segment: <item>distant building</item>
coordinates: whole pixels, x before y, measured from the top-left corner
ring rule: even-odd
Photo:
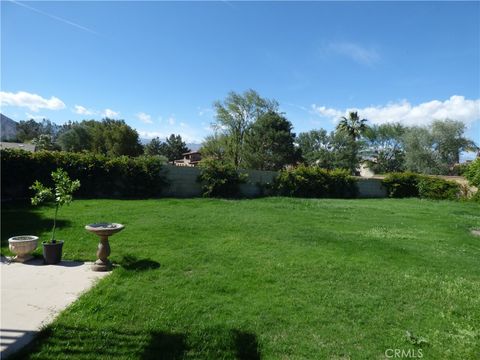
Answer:
[[[15,141],[17,137],[17,129],[18,123],[13,120],[2,114],[0,114],[0,135],[1,141]]]
[[[36,148],[35,149],[35,145],[31,144],[22,143],[4,142],[0,142],[0,149],[19,149],[32,152],[35,152]]]
[[[189,152],[182,154],[183,158],[183,159],[174,160],[174,165],[176,166],[195,167],[200,162],[201,158],[201,154],[197,151],[192,151],[194,152]]]

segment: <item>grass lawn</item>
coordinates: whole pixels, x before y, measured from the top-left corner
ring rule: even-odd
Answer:
[[[315,359],[386,359],[386,349],[401,349],[419,357],[420,348],[424,359],[480,359],[480,239],[469,234],[471,228],[480,226],[480,207],[472,203],[426,201],[417,199],[333,200],[313,200],[278,198],[233,201],[199,199],[179,200],[79,200],[61,210],[58,237],[65,240],[64,259],[95,260],[97,238],[83,229],[85,224],[101,220],[125,223],[127,229],[111,238],[111,260],[122,265],[59,316],[19,358],[38,359]],[[48,237],[53,212],[51,208],[35,208],[16,205],[2,206],[2,253],[7,253],[7,237],[26,233]],[[406,330],[428,341],[416,346],[414,337],[407,339]]]

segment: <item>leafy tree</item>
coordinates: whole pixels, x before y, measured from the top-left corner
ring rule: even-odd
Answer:
[[[92,148],[92,132],[91,128],[85,125],[81,124],[72,124],[69,129],[62,132],[57,141],[63,151],[76,152],[87,151]]]
[[[223,102],[218,101],[214,103],[217,121],[214,125],[216,130],[225,136],[226,142],[226,150],[225,155],[230,163],[231,162],[236,169],[245,166],[245,140],[246,134],[251,124],[257,120],[260,116],[270,111],[276,112],[278,109],[278,103],[273,100],[268,100],[261,97],[258,93],[253,90],[249,90],[241,94],[231,92]]]
[[[202,143],[200,150],[203,160],[208,158],[216,160],[221,162],[228,163],[226,154],[228,145],[228,140],[226,136],[222,134],[217,133],[207,136]]]
[[[262,170],[278,170],[289,164],[293,164],[296,159],[296,150],[294,146],[295,135],[292,131],[292,124],[283,116],[273,111],[269,111],[261,116],[252,124],[247,133],[245,140],[245,163],[247,167]]]
[[[70,204],[73,200],[72,194],[80,187],[80,180],[71,180],[65,170],[60,168],[51,173],[54,184],[54,188],[49,188],[45,186],[37,180],[30,188],[35,194],[31,201],[33,205],[38,205],[42,203],[52,201],[55,205],[55,213],[53,223],[52,236],[51,241],[55,244],[56,221],[59,208],[66,204]]]
[[[136,130],[127,125],[124,120],[117,120],[106,118],[100,122],[91,120],[82,122],[85,125],[91,128],[92,140],[92,144],[91,151],[111,156],[119,156],[123,155],[132,156],[137,156],[143,153],[143,148],[139,141],[139,136]]]
[[[433,121],[431,128],[431,132],[434,142],[433,147],[436,152],[444,172],[448,172],[454,165],[459,163],[460,157],[460,153],[463,151],[475,151],[479,149],[474,142],[464,137],[465,128],[465,124],[459,121],[456,121],[447,119],[442,121]]]
[[[362,142],[356,141],[343,131],[335,131],[328,134],[324,129],[314,130],[309,132],[299,134],[297,141],[303,158],[307,164],[321,167],[327,169],[332,169],[339,168],[348,170],[352,173],[356,173],[360,160],[359,154],[363,144]]]
[[[364,144],[363,142],[354,140],[351,136],[347,134],[342,131],[336,131],[332,132],[330,136],[333,149],[333,167],[336,168],[349,170],[351,174],[357,174],[359,165],[361,160],[361,156],[360,154]]]
[[[306,132],[300,133],[297,138],[297,142],[303,161],[309,165],[315,165],[327,169],[333,169],[334,165],[334,158],[332,137],[323,128],[318,130],[313,130]]]
[[[405,165],[406,169],[417,173],[434,174],[439,173],[438,163],[435,152],[433,150],[434,140],[428,129],[421,127],[409,127],[403,137],[405,149]]]
[[[50,135],[53,141],[55,140],[59,130],[60,126],[57,125],[49,120],[44,119],[40,122],[39,123],[32,119],[25,121],[20,121],[17,127],[17,137],[19,141],[24,142],[30,141],[37,138],[41,135]]]
[[[149,143],[145,145],[144,150],[145,155],[153,156],[154,155],[161,155],[163,152],[161,139],[160,141],[159,137],[154,137]]]
[[[40,134],[40,135],[32,140],[32,144],[34,144],[36,148],[36,150],[58,150],[58,146],[52,141],[52,136],[48,134]]]
[[[361,137],[368,127],[366,123],[368,121],[365,119],[360,119],[357,112],[350,112],[348,117],[341,117],[339,124],[337,126],[337,130],[343,132],[349,136],[355,141]]]
[[[171,161],[182,158],[182,154],[190,151],[190,150],[183,141],[180,135],[171,134],[167,139],[165,143],[160,144],[160,154],[165,156],[169,161]]]
[[[390,124],[375,125],[368,128],[364,133],[367,149],[364,154],[368,157],[367,163],[372,170],[377,173],[399,172],[404,170],[405,166],[405,154],[402,137],[406,131],[405,127],[398,123]]]

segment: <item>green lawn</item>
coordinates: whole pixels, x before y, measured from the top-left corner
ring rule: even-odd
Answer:
[[[423,201],[415,199],[335,200],[312,200],[277,198],[237,201],[196,199],[184,200],[80,200],[61,210],[58,237],[65,240],[64,258],[90,261],[95,259],[97,239],[83,229],[85,224],[104,220],[124,223],[127,229],[111,238],[112,260],[120,265],[113,273],[61,314],[19,358],[38,359],[260,359],[386,359],[385,350],[396,349],[422,351],[423,359],[480,359],[480,240],[469,233],[471,228],[480,226],[480,207],[472,203]],[[47,239],[53,212],[51,208],[34,209],[16,204],[2,206],[2,253],[7,252],[7,237],[24,233],[38,234]],[[410,343],[405,335],[407,330],[429,342],[420,346]]]

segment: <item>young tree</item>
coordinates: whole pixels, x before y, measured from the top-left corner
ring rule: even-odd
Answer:
[[[245,140],[245,163],[247,168],[262,170],[281,170],[285,165],[292,164],[296,161],[297,153],[294,145],[295,135],[292,131],[292,124],[284,117],[275,112],[271,111],[260,116],[251,126],[247,132]]]
[[[273,100],[268,100],[260,97],[258,93],[253,90],[249,90],[241,94],[231,92],[223,102],[218,101],[214,103],[217,121],[214,125],[215,129],[226,137],[227,140],[226,145],[227,147],[225,155],[230,158],[232,163],[236,169],[245,166],[245,136],[250,125],[254,122],[262,115],[270,111],[276,112],[278,109],[278,103]]]

